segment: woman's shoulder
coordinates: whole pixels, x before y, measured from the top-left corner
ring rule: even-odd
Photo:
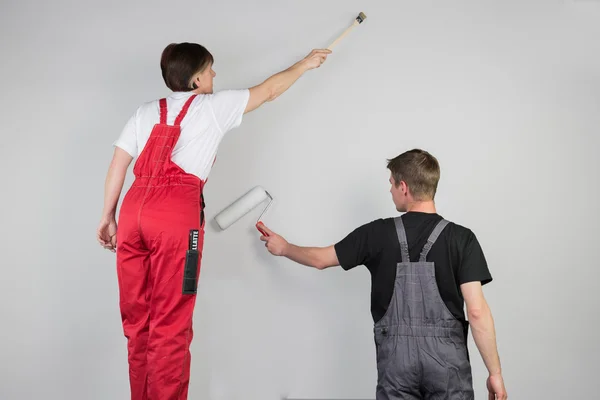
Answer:
[[[234,99],[244,98],[249,96],[249,89],[223,89],[210,94],[206,94],[207,98],[216,101],[228,101]]]

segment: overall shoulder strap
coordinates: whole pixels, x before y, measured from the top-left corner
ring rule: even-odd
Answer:
[[[165,98],[163,98],[159,100],[160,110],[160,123],[162,124],[166,124],[167,122],[167,99]]]
[[[175,126],[179,126],[186,114],[191,104],[196,97],[197,95],[194,94],[187,100],[178,116],[177,117],[174,124]]]
[[[407,238],[403,222],[401,216],[399,216],[394,218],[398,240],[400,245],[401,251],[402,262],[410,262],[410,258],[408,248]]]
[[[438,238],[444,228],[448,225],[449,221],[442,219],[436,226],[432,232],[421,252],[419,262],[425,262],[428,254],[431,248]]]

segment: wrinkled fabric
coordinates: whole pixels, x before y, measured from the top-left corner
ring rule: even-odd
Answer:
[[[402,219],[398,216],[395,220],[402,256],[402,262],[397,264],[396,280],[392,300],[384,317],[375,323],[374,332],[376,349],[378,379],[376,393],[376,400],[451,400],[460,399],[470,400],[474,398],[471,370],[467,348],[465,326],[452,315],[441,298],[436,282],[434,263],[426,261],[427,254],[447,224],[447,220],[441,220],[433,231],[422,251],[418,262],[410,262],[407,241]]]
[[[131,400],[187,400],[191,359],[189,348],[193,337],[192,317],[197,295],[183,294],[184,267],[191,229],[199,230],[198,246],[199,254],[197,273],[198,279],[204,238],[204,216],[202,191],[204,184],[197,176],[185,172],[171,160],[171,152],[179,137],[181,122],[195,96],[191,96],[172,126],[166,124],[167,106],[165,99],[160,100],[161,114],[160,123],[155,125],[148,141],[134,166],[135,181],[123,200],[118,222],[117,243],[117,266],[121,314],[124,334],[127,339]]]

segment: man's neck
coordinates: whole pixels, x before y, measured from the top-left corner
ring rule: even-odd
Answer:
[[[408,205],[407,210],[407,212],[416,212],[429,213],[433,214],[437,213],[435,205],[436,204],[432,201],[425,201],[421,202],[414,202]]]

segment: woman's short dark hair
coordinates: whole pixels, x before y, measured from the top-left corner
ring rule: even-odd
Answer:
[[[195,84],[191,87],[190,82],[194,74],[202,71],[207,67],[214,62],[213,56],[206,48],[199,44],[183,42],[185,43],[171,43],[163,50],[160,63],[163,78],[167,87],[173,91],[177,91],[184,92],[196,89]]]

